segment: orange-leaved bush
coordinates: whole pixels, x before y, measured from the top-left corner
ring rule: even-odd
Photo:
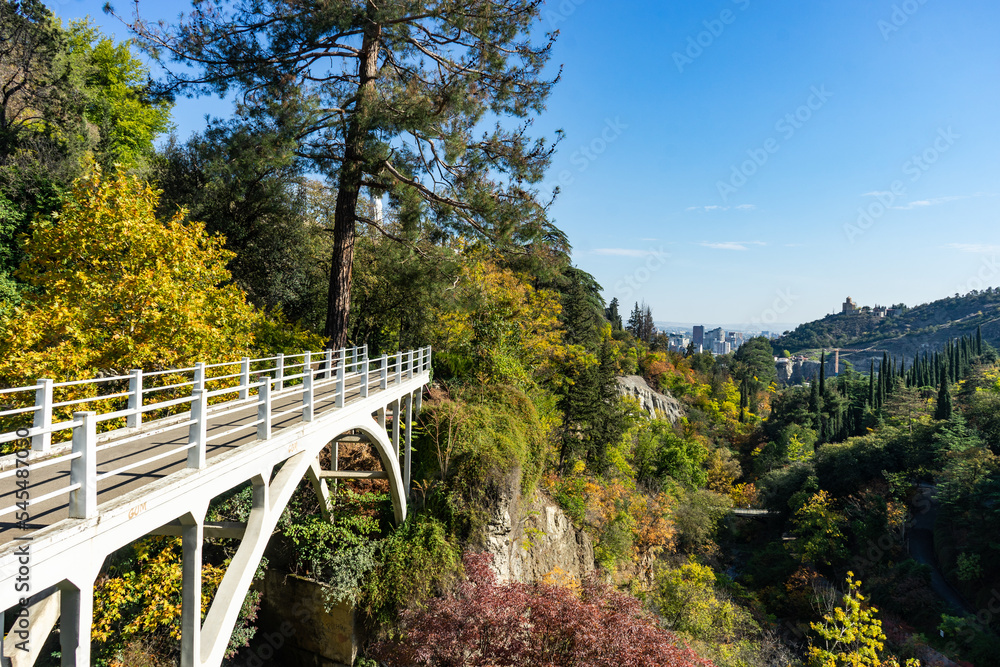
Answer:
[[[692,650],[678,645],[674,635],[662,629],[636,599],[590,577],[577,589],[550,584],[499,583],[489,566],[491,557],[486,554],[466,554],[463,561],[468,579],[447,596],[431,600],[424,609],[412,609],[402,613],[400,635],[396,640],[382,640],[373,647],[373,656],[389,665],[435,665],[480,667],[712,667],[712,663],[697,656]]]

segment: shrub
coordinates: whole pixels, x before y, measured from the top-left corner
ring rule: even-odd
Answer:
[[[688,648],[677,646],[673,635],[659,628],[654,618],[644,611],[637,600],[591,578],[583,582],[579,594],[568,588],[547,584],[498,583],[489,566],[491,556],[466,554],[463,560],[468,579],[459,584],[453,593],[431,601],[425,609],[410,610],[403,614],[400,637],[396,640],[383,640],[374,646],[372,654],[389,665],[461,665],[471,667],[497,667],[539,665],[573,665],[595,667],[630,665],[638,667],[711,667],[711,662],[700,658]]]

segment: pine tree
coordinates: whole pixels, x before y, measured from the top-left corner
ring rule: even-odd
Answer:
[[[554,145],[530,134],[533,117],[541,112],[558,76],[544,78],[557,31],[532,40],[543,5],[535,0],[404,2],[319,2],[307,4],[264,0],[257,2],[212,3],[211,11],[195,10],[173,26],[142,20],[125,21],[149,50],[189,65],[167,70],[170,89],[196,93],[236,93],[242,103],[237,121],[252,127],[277,127],[296,156],[337,186],[325,336],[333,348],[345,347],[350,313],[355,240],[365,224],[393,240],[407,242],[418,226],[433,225],[446,234],[457,230],[500,248],[529,247],[543,241],[566,253],[566,239],[548,220],[545,202],[539,201],[537,183],[555,150]],[[403,237],[362,216],[358,200],[365,189],[388,196],[403,224]]]
[[[645,308],[643,315],[643,324],[642,326],[643,340],[648,343],[652,341],[656,333],[656,328],[653,322],[653,317],[650,306],[644,304]]]
[[[637,301],[630,315],[626,328],[637,340],[642,340],[642,335],[643,313]]]
[[[619,331],[623,329],[623,323],[622,318],[619,312],[619,302],[616,296],[614,297],[608,306],[605,313],[606,318],[611,325],[613,331]]]

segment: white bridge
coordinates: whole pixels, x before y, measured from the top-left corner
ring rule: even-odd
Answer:
[[[109,554],[147,535],[179,535],[183,542],[183,598],[181,620],[181,666],[219,666],[256,570],[277,521],[301,479],[309,479],[327,513],[331,504],[326,479],[387,478],[396,522],[405,520],[410,479],[410,425],[430,375],[430,347],[370,360],[367,347],[199,365],[193,367],[65,382],[42,379],[32,386],[0,390],[0,432],[0,443],[23,442],[21,451],[0,458],[0,618],[15,623],[3,642],[3,666],[32,665],[57,621],[63,666],[89,666],[95,580]],[[237,538],[241,541],[202,623],[202,550],[205,537]],[[252,483],[252,508],[247,524],[205,522],[210,500],[248,482]],[[339,441],[370,442],[381,458],[382,471],[337,471]],[[329,470],[320,468],[321,452],[332,445]]]

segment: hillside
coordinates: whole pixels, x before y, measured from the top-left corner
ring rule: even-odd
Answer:
[[[819,320],[802,324],[793,331],[775,340],[772,345],[778,355],[783,349],[795,353],[835,348],[871,348],[909,357],[918,351],[938,349],[950,339],[973,333],[981,326],[984,340],[994,345],[1000,344],[1000,288],[989,288],[982,291],[974,291],[962,296],[949,297],[904,310],[902,314],[891,317],[879,318],[870,313],[842,314],[829,315]],[[851,358],[856,363],[860,360]]]

